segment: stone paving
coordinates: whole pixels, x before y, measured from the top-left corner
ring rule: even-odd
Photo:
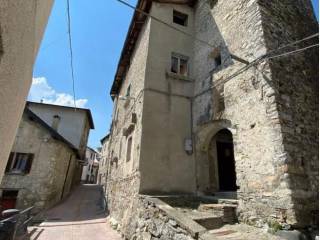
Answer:
[[[99,240],[121,240],[120,235],[110,227],[106,220],[106,216],[102,210],[100,204],[100,193],[99,186],[86,184],[77,187],[66,200],[45,213],[45,221],[38,226],[29,227],[29,236],[24,239],[35,240],[86,240],[90,239]]]

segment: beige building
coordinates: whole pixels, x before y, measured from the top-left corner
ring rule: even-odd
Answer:
[[[2,144],[0,151],[0,181],[2,178],[6,164],[19,124],[32,80],[33,65],[36,57],[52,6],[54,0],[0,0],[0,100],[1,104],[0,109],[1,114],[0,121],[0,137]]]
[[[254,221],[258,222],[281,221],[294,227],[314,226],[318,213],[318,113],[318,81],[317,52],[316,48],[286,56],[275,56],[317,42],[314,38],[297,45],[273,51],[279,47],[317,33],[317,22],[313,14],[311,1],[297,1],[294,5],[286,1],[193,1],[189,0],[167,1],[154,1],[138,0],[137,8],[150,14],[152,18],[138,12],[134,14],[119,62],[111,92],[114,103],[113,121],[109,141],[108,198],[111,215],[121,224],[123,233],[129,237],[135,232],[134,225],[139,194],[158,195],[174,194],[200,196],[228,196],[238,199],[238,219],[243,222]]]
[[[103,186],[104,190],[106,190],[108,170],[108,162],[109,156],[108,154],[109,134],[108,134],[100,140],[101,144],[101,148],[99,153],[100,159],[99,164],[98,183],[99,184]]]
[[[73,186],[80,182],[81,167],[78,160],[80,157],[78,149],[70,142],[56,131],[53,126],[50,126],[31,110],[26,106],[6,168],[4,177],[1,184],[1,209],[15,208],[22,209],[35,206],[35,212],[51,207],[67,196]]]

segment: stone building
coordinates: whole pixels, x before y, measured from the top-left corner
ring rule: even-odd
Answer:
[[[81,179],[82,182],[89,183],[97,183],[97,180],[99,168],[99,153],[95,150],[89,147],[86,148],[85,159],[85,163],[83,167]]]
[[[108,158],[109,160],[108,151],[109,135],[107,135],[100,140],[101,144],[101,147],[99,155],[100,155],[99,167],[98,178],[98,184],[102,185],[105,191],[106,189],[106,183],[108,172],[107,173],[108,167],[107,169],[108,163]]]
[[[109,141],[108,199],[111,216],[122,226],[122,232],[127,236],[134,234],[140,195],[156,195],[229,196],[237,199],[237,214],[239,221],[253,223],[284,222],[292,227],[299,228],[314,225],[318,215],[318,55],[317,48],[308,48],[303,51],[295,50],[317,44],[317,39],[313,38],[285,47],[281,47],[319,32],[310,0],[287,1],[248,0],[230,1],[212,0],[208,1],[200,0],[151,1],[138,0],[137,8],[150,14],[150,17],[136,11],[131,22],[120,59],[111,91],[114,102],[113,120]],[[289,55],[281,55],[290,51],[296,51]]]
[[[36,212],[54,205],[68,194],[73,185],[80,182],[82,167],[81,163],[85,157],[84,152],[86,148],[89,132],[94,126],[90,110],[49,104],[31,102],[27,102],[14,144],[9,159],[6,169],[6,173],[1,184],[2,196],[2,203],[7,207],[25,208],[34,205]]]
[[[87,143],[90,129],[94,129],[94,125],[90,109],[80,108],[76,108],[67,106],[63,106],[51,104],[43,103],[32,102],[28,101],[26,106],[36,114],[49,125],[53,127],[60,134],[64,137],[77,148],[79,152],[82,160],[85,156],[87,147]]]
[[[40,45],[42,38],[54,0],[17,0],[13,1],[9,0],[0,0],[0,103],[1,101],[0,110],[1,114],[0,123],[0,136],[1,140],[0,157],[0,182],[4,173],[7,160],[9,156],[10,150],[13,144],[22,114],[24,109],[25,101],[27,97],[32,80],[33,67]]]
[[[1,184],[1,209],[15,208],[24,209],[28,207],[35,206],[35,213],[52,206],[67,196],[73,186],[80,182],[80,177],[81,167],[78,161],[80,157],[78,149],[69,141],[57,132],[54,128],[44,121],[26,106],[6,168],[4,177]]]

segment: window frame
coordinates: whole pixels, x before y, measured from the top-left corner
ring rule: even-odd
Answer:
[[[31,170],[34,158],[34,154],[33,153],[15,152],[11,152],[9,156],[9,157],[5,171],[6,174],[13,174],[22,175],[29,174]]]
[[[188,26],[188,23],[189,15],[180,11],[173,9],[172,22],[175,24],[186,27]],[[182,21],[183,21],[183,24],[180,23],[174,20],[177,18]]]
[[[171,59],[170,72],[178,75],[185,76],[189,76],[189,57],[185,56],[184,55],[172,52],[171,55]],[[186,69],[185,74],[182,74],[181,71],[181,60],[186,61]],[[175,57],[178,61],[177,66],[177,72],[172,71],[173,67],[173,60]]]

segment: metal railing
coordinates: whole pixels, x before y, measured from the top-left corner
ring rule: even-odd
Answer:
[[[32,214],[31,216],[31,211],[32,211],[34,207],[30,207],[20,212],[18,211],[13,215],[7,218],[0,221],[0,240],[15,240],[25,234],[27,234],[27,228],[30,224],[33,218]]]

